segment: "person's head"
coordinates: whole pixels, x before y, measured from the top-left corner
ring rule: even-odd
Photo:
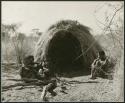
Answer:
[[[34,63],[34,56],[30,55],[29,58],[30,63]]]
[[[43,61],[42,64],[43,67],[48,68],[49,66],[49,62],[45,61]]]
[[[100,60],[105,60],[106,56],[104,51],[99,51],[98,56],[98,58],[102,59]]]
[[[34,63],[34,56],[30,55],[26,57],[25,57],[23,61],[24,65],[26,66]]]

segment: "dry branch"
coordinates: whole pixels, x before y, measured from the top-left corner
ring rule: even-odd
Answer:
[[[37,82],[39,80],[37,79],[29,79],[23,78],[25,79],[7,79],[5,80],[17,81],[24,81],[33,82]]]
[[[48,84],[46,83],[48,82],[38,81],[36,82],[24,83],[18,83],[11,85],[7,86],[3,86],[2,88],[3,92],[5,90],[7,90],[14,87],[21,86],[29,86],[34,85],[39,86]]]

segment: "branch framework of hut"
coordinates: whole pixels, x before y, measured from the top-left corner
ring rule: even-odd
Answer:
[[[90,66],[93,61],[96,57],[98,51],[102,50],[101,46],[95,41],[94,37],[91,35],[90,30],[89,28],[83,25],[82,25],[76,21],[68,20],[62,20],[51,26],[50,27],[40,38],[36,46],[35,53],[35,61],[39,62],[43,61],[43,59],[49,62],[49,66],[52,71],[59,73],[68,73],[72,71],[84,71],[84,74],[90,74],[91,68],[90,70]],[[96,42],[85,54],[83,53],[86,51],[93,42]],[[85,55],[81,55],[83,56],[80,55],[83,54]]]

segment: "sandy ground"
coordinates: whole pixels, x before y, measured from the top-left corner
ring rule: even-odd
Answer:
[[[80,81],[80,83],[76,83],[68,85],[66,85],[67,90],[63,94],[60,90],[62,89],[59,87],[58,86],[55,90],[55,92],[58,94],[54,97],[53,97],[48,93],[47,92],[46,101],[55,102],[91,102],[118,102],[123,101],[123,95],[121,95],[121,92],[119,87],[117,88],[113,88],[115,87],[113,81],[114,80],[110,80],[99,78],[98,78],[94,80],[89,79],[90,77],[90,75],[87,76],[83,76],[71,78],[64,78],[62,79],[69,80],[73,80]],[[42,102],[42,100],[40,98],[41,92],[41,88],[37,86],[30,86],[24,89],[19,90],[20,87],[15,87],[11,89],[6,91],[2,91],[2,95],[1,93],[2,98],[2,102]],[[18,72],[18,71],[8,70],[10,71],[3,72],[2,70],[2,86],[5,86],[17,83],[13,81],[9,81],[5,79],[12,78],[20,78]],[[117,89],[119,89],[117,93],[115,90]]]

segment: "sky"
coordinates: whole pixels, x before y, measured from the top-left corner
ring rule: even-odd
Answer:
[[[6,24],[10,24],[14,23],[21,24],[19,31],[24,33],[27,35],[29,35],[30,34],[32,29],[36,28],[40,29],[41,32],[45,32],[48,27],[53,24],[60,20],[70,19],[72,20],[76,20],[82,24],[87,26],[91,28],[94,35],[101,33],[101,29],[98,27],[97,22],[95,19],[95,10],[98,10],[102,8],[106,2],[102,1],[103,2],[91,1],[51,1],[26,1],[2,1],[2,23]],[[104,17],[104,12],[99,12],[98,15],[98,19],[103,21]],[[108,8],[104,8],[107,9],[108,11]],[[113,2],[116,3],[118,2]]]

